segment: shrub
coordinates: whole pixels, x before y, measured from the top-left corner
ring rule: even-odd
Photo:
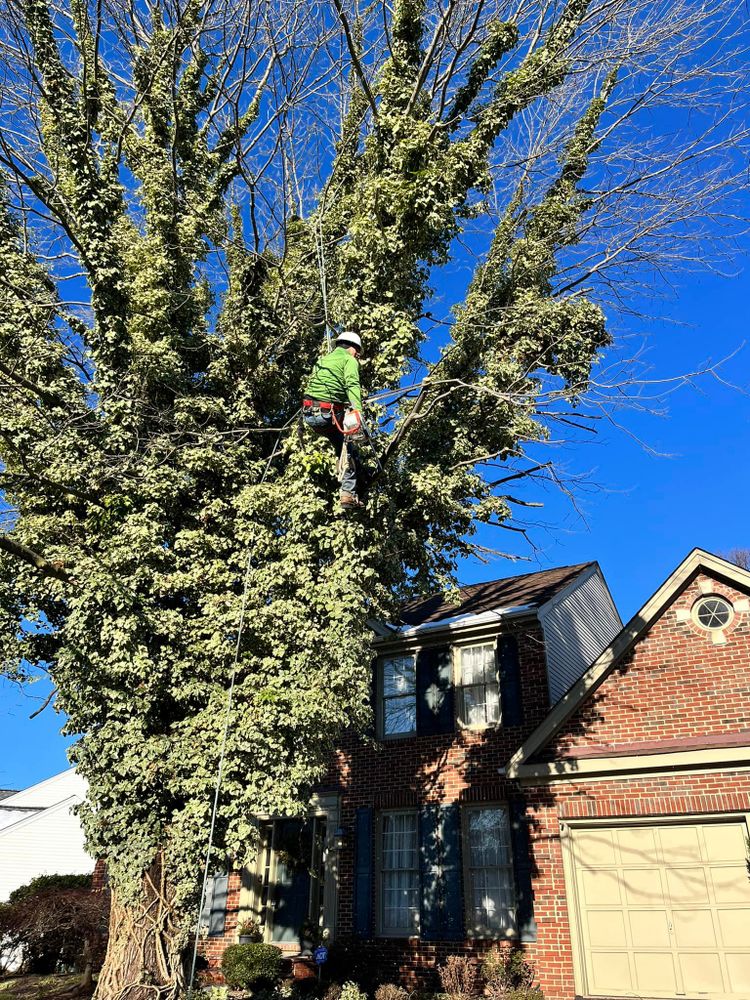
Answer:
[[[475,993],[476,967],[466,956],[452,955],[447,957],[445,964],[437,968],[444,993],[452,1000],[466,1000]]]
[[[84,973],[84,985],[91,985],[93,972],[102,959],[106,943],[109,902],[109,893],[92,891],[88,888],[66,886],[61,876],[47,876],[35,880],[15,892],[13,901],[0,905],[0,939],[6,949],[20,949],[24,971],[46,973],[53,972],[59,963],[73,966]]]
[[[482,972],[487,985],[486,993],[490,1000],[544,1000],[542,991],[539,986],[534,985],[535,971],[533,964],[528,961],[520,950],[508,950],[494,949],[486,955],[482,964]]]
[[[342,985],[338,983],[331,983],[326,990],[322,1000],[341,1000],[341,996],[343,989]]]
[[[343,985],[340,996],[340,1000],[367,1000],[367,996],[356,983],[349,981]]]
[[[409,1000],[410,996],[409,992],[402,987],[394,984],[382,984],[377,989],[375,993],[375,1000]]]
[[[245,989],[254,985],[274,984],[280,976],[282,956],[281,950],[273,945],[257,943],[230,945],[223,954],[221,964],[222,972],[227,983],[232,988]]]

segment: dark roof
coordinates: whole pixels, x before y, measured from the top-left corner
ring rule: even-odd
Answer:
[[[523,606],[540,607],[557,594],[585,570],[595,564],[590,562],[577,565],[563,567],[515,576],[459,588],[459,600],[458,604],[447,602],[443,593],[409,603],[401,610],[400,621],[408,626],[415,626],[436,622],[461,615],[478,614],[496,609]]]
[[[17,790],[9,789],[0,789],[0,800],[8,797],[8,796],[16,794]]]

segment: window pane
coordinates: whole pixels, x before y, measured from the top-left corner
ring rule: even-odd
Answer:
[[[481,932],[502,933],[515,929],[515,901],[507,810],[497,807],[471,810],[468,814],[468,855],[470,887],[469,891],[474,929]]]
[[[495,723],[500,721],[500,710],[499,687],[496,681],[486,684],[485,696],[486,712],[486,721],[489,723]]]
[[[486,722],[485,699],[485,689],[483,685],[477,685],[463,688],[464,717],[463,721],[469,725],[481,725]]]
[[[415,661],[413,657],[396,657],[383,661],[383,692],[385,696],[412,694],[415,690]]]
[[[481,867],[501,865],[507,865],[511,863],[507,816],[504,809],[497,808],[470,811],[469,818],[470,862],[472,867]]]
[[[481,869],[472,873],[473,912],[474,926],[493,931],[505,931],[513,928],[513,895],[510,880],[510,869]]]
[[[417,817],[415,813],[394,813],[382,815],[382,925],[385,930],[412,931],[418,927],[419,900],[419,886]]]
[[[460,677],[462,689],[462,722],[467,725],[480,726],[498,722],[500,717],[499,695],[495,662],[494,646],[490,644],[478,645],[461,649],[461,660]]]
[[[416,728],[416,695],[411,695],[406,697],[384,698],[384,735],[414,732]]]

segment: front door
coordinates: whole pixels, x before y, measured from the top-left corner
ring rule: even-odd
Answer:
[[[325,819],[320,816],[305,820],[284,818],[264,823],[262,829],[263,877],[261,922],[264,926],[265,938],[275,943],[300,944],[305,924],[318,929],[322,915],[323,846],[325,839]]]

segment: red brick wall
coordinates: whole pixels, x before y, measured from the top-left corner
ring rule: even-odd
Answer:
[[[747,598],[747,594],[734,590],[722,582],[699,575],[683,592],[580,710],[572,718],[546,755],[547,759],[572,748],[595,744],[615,750],[630,743],[692,738],[697,735],[737,733],[750,727],[750,612],[738,612],[726,630],[726,645],[715,645],[708,633],[689,620],[680,622],[677,615],[679,609],[689,610],[701,593],[700,582],[708,583],[711,590],[735,602]]]

